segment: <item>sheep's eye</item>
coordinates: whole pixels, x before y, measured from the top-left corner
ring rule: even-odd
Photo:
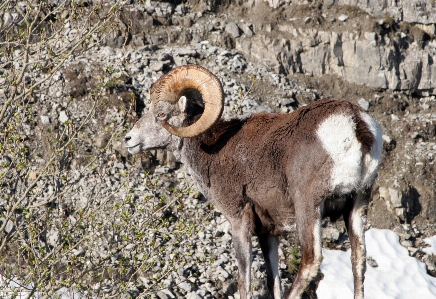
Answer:
[[[161,112],[162,113],[158,113],[157,117],[158,115],[158,118],[163,119],[161,118],[165,118],[166,114]]]

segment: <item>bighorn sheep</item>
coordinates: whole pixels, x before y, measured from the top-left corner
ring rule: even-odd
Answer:
[[[268,289],[274,298],[282,298],[278,266],[278,235],[290,230],[292,224],[296,223],[302,254],[300,268],[287,298],[300,298],[311,281],[318,273],[322,258],[321,221],[324,216],[336,221],[342,215],[348,231],[352,252],[352,266],[354,277],[354,298],[363,298],[366,255],[364,236],[364,226],[370,193],[381,159],[382,146],[381,129],[377,122],[357,106],[346,101],[332,100],[320,100],[287,114],[258,113],[244,119],[220,120],[224,104],[222,86],[218,78],[202,67],[195,65],[186,65],[174,69],[161,77],[151,88],[151,107],[134,126],[125,138],[125,145],[132,155],[146,149],[165,148],[171,150],[189,170],[199,189],[219,209],[232,225],[232,237],[239,269],[239,290],[241,299],[251,298],[250,292],[252,251],[251,236],[257,234],[266,265]],[[188,99],[200,93],[204,102],[204,111]]]

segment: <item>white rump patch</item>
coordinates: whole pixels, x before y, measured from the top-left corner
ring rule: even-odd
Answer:
[[[359,187],[362,175],[362,154],[361,145],[357,139],[355,131],[356,125],[352,115],[338,114],[334,114],[325,119],[319,126],[316,133],[322,143],[324,148],[330,155],[333,161],[333,167],[331,175],[330,190],[340,193],[347,193]]]
[[[362,187],[366,188],[370,186],[373,182],[379,166],[381,162],[382,150],[383,141],[382,140],[382,130],[378,123],[369,115],[367,113],[361,112],[360,115],[362,119],[366,124],[368,128],[374,137],[375,140],[374,145],[370,153],[365,155],[363,162],[362,175]]]

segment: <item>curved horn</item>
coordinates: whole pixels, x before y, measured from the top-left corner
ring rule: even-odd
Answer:
[[[218,78],[206,69],[197,65],[185,65],[173,69],[153,84],[150,97],[152,103],[155,104],[161,101],[165,101],[175,103],[190,89],[195,89],[201,94],[205,103],[204,111],[200,118],[196,122],[189,126],[185,127],[174,127],[166,122],[162,123],[163,127],[172,134],[181,137],[195,137],[209,129],[221,116],[224,104],[223,89],[221,84]]]

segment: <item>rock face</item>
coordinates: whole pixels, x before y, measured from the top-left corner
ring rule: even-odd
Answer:
[[[402,21],[411,23],[430,24],[436,23],[436,7],[433,0],[406,0],[402,1],[380,0],[370,0],[366,1],[360,0],[324,0],[323,5],[346,5],[360,8],[368,13],[377,17],[389,16],[397,21]],[[264,0],[273,8],[277,8],[283,5],[288,5],[291,1],[289,0]],[[300,0],[292,1],[293,4],[306,4],[308,1]]]
[[[177,6],[171,3],[150,1],[143,4],[135,4],[128,10],[122,12],[118,19],[121,25],[107,40],[107,45],[111,47],[154,45],[158,46],[175,42],[184,44],[194,41],[206,40],[215,45],[239,50],[271,68],[278,73],[288,74],[301,73],[312,76],[331,75],[337,76],[348,82],[375,88],[407,91],[412,93],[435,94],[436,76],[436,41],[432,38],[436,32],[436,6],[432,0],[395,1],[381,0],[362,1],[358,0],[327,0],[321,5],[312,5],[305,1],[273,0],[253,0],[238,4],[230,4],[226,2],[210,1],[203,7],[204,11],[224,9],[232,5],[225,22],[216,17],[206,18],[190,9],[190,4],[197,5],[196,0]],[[166,30],[165,26],[170,26],[172,30]],[[163,66],[159,63],[155,69]]]
[[[360,11],[355,17],[343,18],[344,25],[339,24],[334,26],[327,23],[334,22],[329,16],[325,9],[321,10],[322,16],[318,18],[318,26],[311,26],[303,25],[292,18],[287,20],[280,20],[272,30],[274,34],[264,34],[258,31],[255,37],[236,39],[236,48],[272,67],[275,71],[287,74],[298,73],[316,76],[327,74],[335,75],[349,82],[376,88],[435,94],[436,66],[432,63],[436,58],[436,40],[428,40],[435,34],[436,9],[429,5],[423,7],[427,10],[418,10],[418,3],[426,1],[410,1],[417,5],[403,4],[409,8],[414,8],[417,15],[421,13],[430,14],[429,18],[420,18],[426,25],[411,25],[404,22],[396,26],[395,20],[384,17],[378,20],[379,16],[386,15],[387,8],[386,1],[365,1],[366,12]],[[276,7],[283,3],[282,11],[292,11],[291,7],[296,5],[285,5],[286,1],[269,1],[270,7]],[[329,5],[338,4],[353,5],[363,9],[361,1],[330,1]],[[308,19],[302,15],[298,18],[306,23]],[[336,15],[339,20],[345,15]],[[406,22],[419,22],[411,19]],[[307,12],[308,16],[314,12]],[[380,9],[384,7],[386,11]]]
[[[226,91],[225,116],[230,118],[233,113],[248,113],[265,110],[287,113],[322,96],[343,97],[355,101],[381,121],[385,132],[386,167],[382,168],[379,195],[381,206],[391,214],[391,222],[379,222],[380,226],[389,227],[393,221],[409,222],[420,214],[423,220],[436,221],[432,178],[436,177],[433,164],[435,134],[434,127],[434,106],[436,91],[436,43],[434,37],[434,10],[431,1],[398,1],[394,4],[385,0],[363,1],[328,0],[319,6],[304,1],[274,0],[252,0],[244,2],[209,1],[205,4],[192,0],[178,5],[164,1],[133,2],[120,12],[116,20],[119,24],[104,46],[98,49],[102,59],[83,59],[68,66],[63,75],[69,96],[80,98],[97,85],[95,80],[105,65],[112,65],[119,59],[128,62],[122,70],[130,79],[116,76],[105,84],[110,85],[108,98],[111,109],[100,114],[97,122],[106,126],[113,120],[123,121],[114,109],[129,102],[133,92],[143,104],[142,108],[148,107],[149,89],[156,79],[173,67],[189,63],[199,63],[211,69],[223,82]],[[161,166],[156,170],[163,173],[170,172],[178,166],[170,154],[158,151],[150,154]],[[84,116],[82,110],[72,113],[61,110],[47,115],[48,121],[55,120],[65,123],[71,115]],[[313,88],[304,88],[292,81],[300,75],[304,80],[323,81],[320,85],[323,95]],[[113,150],[126,159],[128,155],[121,140],[113,140]],[[98,148],[104,147],[109,140],[102,134],[92,144]],[[420,24],[409,24],[411,15],[421,15]],[[419,161],[409,158],[411,149],[418,153]],[[142,162],[148,168],[154,160],[149,157]],[[417,169],[422,173],[414,177],[409,176]],[[410,97],[411,93],[422,97],[418,100]],[[420,177],[426,179],[428,183],[419,183]],[[367,90],[365,94],[358,94],[360,89]],[[238,79],[228,74],[237,74]],[[400,10],[400,17],[394,14]]]

